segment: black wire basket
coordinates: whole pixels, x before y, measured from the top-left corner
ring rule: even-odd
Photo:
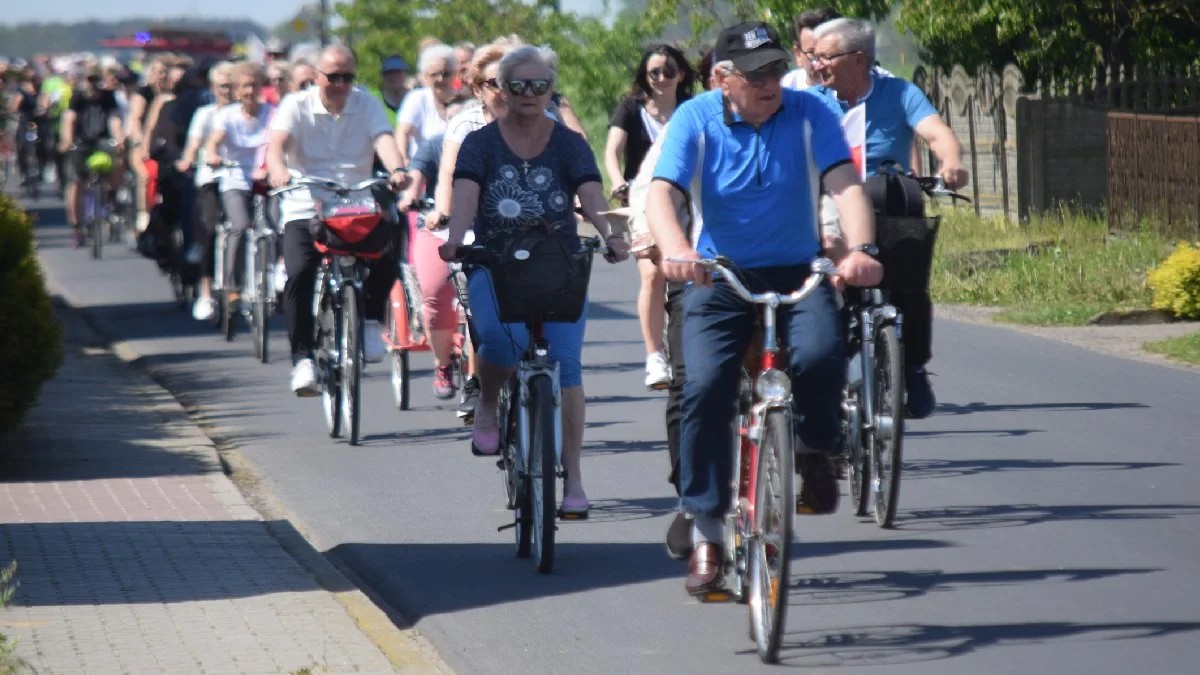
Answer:
[[[593,259],[593,248],[583,245],[578,235],[535,233],[495,237],[486,245],[491,253],[490,267],[501,323],[530,323],[535,321],[572,323],[580,319],[585,307]]]

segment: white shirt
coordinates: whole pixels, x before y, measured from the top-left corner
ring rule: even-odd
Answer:
[[[198,108],[189,126],[188,133],[189,142],[198,140],[200,144],[195,160],[195,183],[198,187],[216,181],[216,172],[205,162],[205,142],[212,133],[213,125],[218,109],[218,104],[214,103]]]
[[[782,86],[785,88],[800,90],[808,88],[809,84],[807,73],[803,68],[796,68],[785,74],[781,81]]]
[[[321,101],[319,88],[313,87],[304,91],[290,94],[283,99],[270,124],[270,131],[286,131],[289,136],[284,149],[287,167],[306,176],[329,178],[351,185],[371,178],[374,154],[374,143],[379,136],[392,133],[392,127],[385,108],[379,100],[365,91],[353,89],[340,116],[331,114]],[[282,222],[311,219],[316,213],[311,189],[299,189],[286,193],[281,206]]]
[[[257,167],[261,165],[268,138],[268,123],[275,108],[268,104],[260,105],[258,113],[254,119],[247,119],[240,102],[221,108],[215,115],[212,128],[223,130],[225,135],[221,150],[223,159],[232,162],[236,162],[239,166],[226,168],[222,172],[220,191],[225,192],[235,190],[247,191],[251,189],[252,175]]]
[[[397,114],[397,127],[402,123],[409,123],[413,129],[409,139],[408,157],[412,156],[421,142],[445,132],[447,128],[447,122],[442,118],[432,88],[422,88],[411,91],[405,98]]]

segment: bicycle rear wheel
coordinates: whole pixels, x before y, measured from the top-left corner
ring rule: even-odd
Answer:
[[[253,280],[255,288],[253,311],[251,318],[255,355],[261,363],[265,364],[269,362],[269,330],[268,325],[269,315],[268,308],[270,288],[269,253],[267,242],[264,238],[256,247]]]
[[[759,656],[764,663],[776,663],[784,629],[787,605],[792,515],[795,505],[793,472],[794,454],[792,427],[789,415],[780,409],[767,412],[759,452],[754,500],[755,529],[750,562],[750,604]]]
[[[529,399],[530,443],[528,455],[530,464],[528,476],[535,558],[538,572],[545,574],[553,569],[556,520],[556,496],[555,483],[557,467],[557,453],[554,417],[556,410],[554,406],[551,382],[549,377],[543,375],[534,377],[530,383]]]
[[[864,412],[862,402],[862,390],[860,385],[847,387],[844,397],[845,434],[843,439],[847,478],[855,516],[866,516],[870,498],[870,463],[867,457],[868,446],[864,441],[862,419]]]
[[[393,302],[389,300],[386,307],[386,323],[393,348],[391,354],[391,382],[395,406],[402,411],[408,411],[411,407],[411,373],[409,355],[406,350],[393,345],[400,344],[400,337],[408,324],[403,301],[398,308],[393,306]]]
[[[103,234],[101,211],[101,191],[97,182],[88,187],[88,196],[85,211],[88,222],[88,233],[91,240],[91,252],[93,259],[98,260],[102,258]]]
[[[349,283],[343,287],[340,352],[342,401],[342,411],[350,445],[358,445],[360,437],[361,401],[361,380],[363,364],[362,351],[362,328],[360,299],[357,287]]]
[[[875,416],[871,445],[871,460],[874,477],[871,483],[874,499],[874,513],[877,524],[884,528],[893,528],[896,515],[902,463],[902,445],[905,415],[904,400],[904,367],[902,349],[895,325],[885,325],[879,328],[875,340],[875,378],[873,395]]]

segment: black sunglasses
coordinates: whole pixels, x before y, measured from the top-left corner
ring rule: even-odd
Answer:
[[[678,75],[678,71],[676,68],[669,66],[651,69],[646,72],[651,79],[672,79]]]
[[[551,88],[551,81],[546,79],[515,79],[506,81],[505,85],[508,91],[512,95],[523,95],[528,92],[532,92],[534,96],[540,96],[545,94]]]
[[[356,78],[356,73],[342,73],[338,72],[332,73],[325,73],[321,73],[333,84],[350,84],[354,82]]]
[[[755,70],[748,72],[737,71],[739,75],[746,80],[749,85],[756,88],[764,86],[768,81],[781,79],[788,71],[789,67],[785,62],[777,61]]]
[[[501,87],[496,78],[489,78],[483,81],[482,85],[493,90],[500,90]]]

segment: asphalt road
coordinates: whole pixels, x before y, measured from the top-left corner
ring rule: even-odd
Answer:
[[[935,386],[941,402],[936,416],[910,424],[898,529],[886,532],[849,514],[846,500],[834,516],[799,518],[783,665],[825,672],[950,673],[1193,673],[1200,653],[1200,475],[1196,461],[1200,378],[1193,373],[1109,357],[1005,329],[941,321],[936,328]],[[37,238],[51,287],[82,307],[113,341],[126,341],[184,402],[194,407],[267,478],[267,487],[327,554],[343,562],[432,641],[459,673],[725,673],[763,671],[746,636],[746,608],[734,605],[698,605],[683,593],[684,564],[668,559],[660,542],[676,501],[669,485],[662,419],[664,396],[640,388],[642,352],[635,314],[636,275],[631,266],[597,266],[584,360],[589,403],[583,479],[594,504],[591,521],[561,525],[554,575],[537,575],[531,561],[515,559],[511,533],[495,531],[508,520],[495,463],[469,455],[466,432],[430,394],[428,357],[416,357],[415,411],[393,409],[385,366],[372,366],[364,383],[364,444],[356,449],[327,437],[317,399],[297,399],[287,390],[288,363],[258,365],[245,334],[229,344],[173,306],[167,283],[150,262],[110,245],[102,262],[70,248],[60,212],[44,201]],[[286,337],[278,319],[273,341],[280,356]]]

